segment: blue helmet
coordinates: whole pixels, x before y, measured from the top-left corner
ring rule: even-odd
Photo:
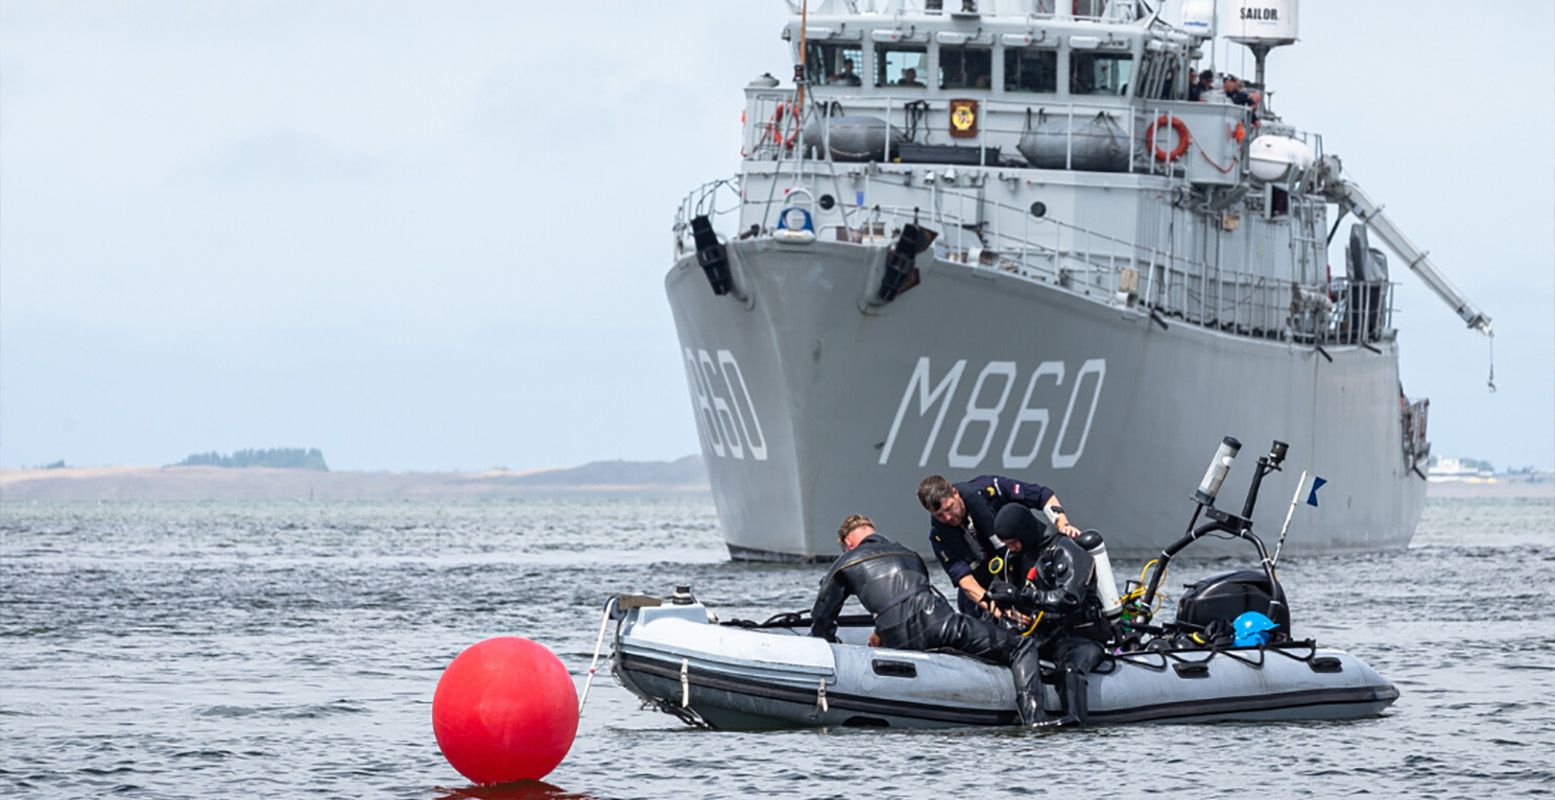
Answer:
[[[1267,643],[1269,639],[1269,631],[1275,630],[1279,626],[1264,614],[1256,611],[1247,611],[1236,617],[1232,624],[1235,632],[1235,646],[1241,647],[1262,645]]]

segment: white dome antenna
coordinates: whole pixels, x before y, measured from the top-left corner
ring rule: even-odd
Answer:
[[[1256,69],[1255,85],[1262,90],[1265,84],[1265,58],[1273,48],[1295,43],[1298,39],[1298,0],[1228,0],[1222,30],[1228,40],[1247,46],[1255,55]]]

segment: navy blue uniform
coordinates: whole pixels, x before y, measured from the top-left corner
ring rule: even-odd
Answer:
[[[950,578],[957,594],[959,610],[965,614],[982,617],[982,611],[955,585],[965,576],[972,575],[985,590],[992,581],[987,564],[997,551],[992,539],[997,512],[1006,505],[1017,503],[1035,509],[1041,509],[1055,493],[1049,488],[1033,482],[1016,480],[1001,476],[986,475],[953,484],[965,503],[967,512],[965,520],[961,526],[947,526],[937,520],[932,521],[930,535],[933,552]]]

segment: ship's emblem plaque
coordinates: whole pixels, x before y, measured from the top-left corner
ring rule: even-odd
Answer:
[[[974,99],[950,99],[949,132],[952,137],[959,138],[976,137],[978,130],[978,101]]]

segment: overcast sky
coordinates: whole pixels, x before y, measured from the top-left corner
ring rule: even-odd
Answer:
[[[670,224],[677,199],[695,184],[736,170],[742,85],[763,71],[787,77],[783,3],[740,0],[599,4],[512,2],[6,2],[0,3],[0,465],[168,464],[194,451],[294,445],[321,447],[335,469],[470,469],[569,465],[602,458],[667,459],[696,451],[698,442],[662,281],[670,261]],[[1549,2],[1306,2],[1301,5],[1302,43],[1270,57],[1275,108],[1297,126],[1324,134],[1326,147],[1466,293],[1496,319],[1496,395],[1485,390],[1489,348],[1395,260],[1405,391],[1432,399],[1430,430],[1437,454],[1490,458],[1499,465],[1555,466],[1555,12]],[[1251,73],[1251,62],[1233,45],[1220,66]]]

